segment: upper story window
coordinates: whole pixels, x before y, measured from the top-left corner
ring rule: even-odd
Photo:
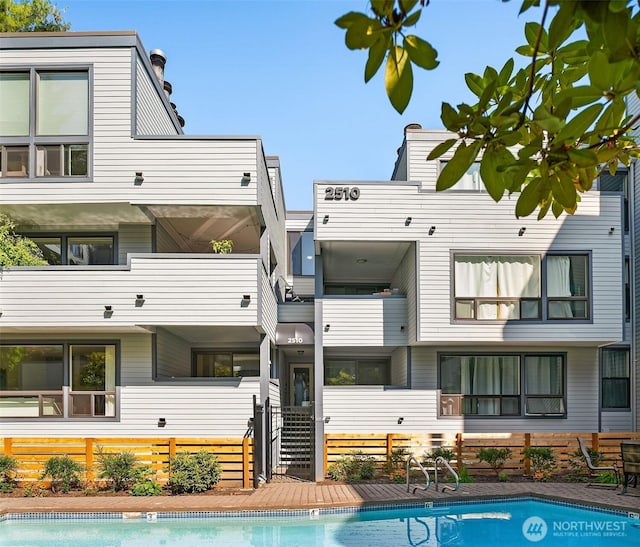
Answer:
[[[35,242],[41,250],[45,259],[51,265],[110,265],[115,264],[115,239],[113,235],[86,235],[68,234],[59,235],[36,236],[28,235],[29,239]]]
[[[315,273],[315,259],[314,236],[313,232],[288,232],[289,252],[289,271],[291,275],[313,276]]]
[[[629,233],[629,203],[628,174],[627,170],[618,170],[615,174],[611,175],[608,170],[602,173],[599,178],[598,187],[601,192],[616,192],[622,194],[624,207],[623,212],[623,225],[625,233]]]
[[[13,178],[60,177],[88,177],[89,123],[89,74],[87,70],[31,70],[0,73],[0,139],[2,144],[0,154],[0,176]]]
[[[480,173],[480,162],[474,162],[460,180],[453,185],[451,190],[484,191],[484,185]],[[446,165],[447,161],[441,161],[441,170]]]
[[[589,319],[588,255],[548,255],[543,262],[539,255],[481,255],[461,254],[454,257],[454,315],[456,319],[471,320],[498,320]],[[544,270],[544,284],[541,274]],[[543,295],[543,286],[547,289]]]

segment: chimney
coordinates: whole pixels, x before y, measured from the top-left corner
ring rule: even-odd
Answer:
[[[162,50],[158,49],[155,49],[150,52],[150,60],[154,71],[162,87],[164,83],[164,69],[166,62],[166,56]]]
[[[422,129],[422,128],[421,124],[417,123],[411,123],[407,125],[406,125],[404,129],[404,133],[406,137],[407,130],[412,129]]]

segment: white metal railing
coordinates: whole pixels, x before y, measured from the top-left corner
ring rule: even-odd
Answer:
[[[448,469],[449,472],[451,473],[455,480],[455,488],[451,486],[447,485],[442,487],[442,492],[446,491],[444,490],[457,491],[459,488],[459,477],[456,471],[452,467],[448,461],[442,456],[435,457],[434,465],[435,485],[436,491],[438,491],[438,468],[439,464],[441,464]]]

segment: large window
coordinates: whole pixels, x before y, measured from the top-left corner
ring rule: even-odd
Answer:
[[[35,235],[26,235],[36,243],[42,252],[45,259],[51,265],[109,265],[115,263],[115,247],[113,235],[49,235],[45,236]]]
[[[88,177],[89,123],[89,74],[87,70],[32,70],[28,71],[0,72],[0,136],[2,143],[0,157],[0,177],[24,178],[47,177]]]
[[[601,405],[603,410],[617,410],[630,408],[630,373],[629,350],[626,348],[603,348],[601,358],[601,388],[602,398]]]
[[[8,344],[0,346],[0,418],[73,417],[116,417],[116,364],[117,346],[113,344],[61,344]]]
[[[441,393],[441,414],[473,416],[565,416],[564,356],[556,354],[518,354],[488,355],[456,354],[454,355],[441,355],[439,363],[439,382]],[[443,404],[449,404],[457,410],[442,411]]]
[[[260,357],[258,352],[237,352],[213,350],[201,350],[200,349],[192,351],[192,376],[197,377],[255,377],[260,375]]]
[[[314,237],[313,232],[308,232],[288,232],[290,266],[289,271],[292,275],[310,276],[315,275],[315,260]]]
[[[454,257],[454,315],[456,319],[469,320],[498,320],[589,319],[588,255],[548,255],[544,260],[544,271],[540,255],[489,255],[459,254]],[[541,274],[545,272],[544,284]],[[543,285],[547,289],[543,295]]]
[[[388,385],[390,382],[390,361],[387,359],[335,359],[325,359],[325,385],[330,386],[353,385]]]

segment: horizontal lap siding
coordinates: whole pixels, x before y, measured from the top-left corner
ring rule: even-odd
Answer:
[[[158,328],[156,333],[157,353],[157,375],[161,377],[183,377],[191,375],[191,344],[182,338],[173,334],[165,329]]]
[[[479,343],[543,341],[548,342],[579,341],[596,343],[622,340],[622,262],[621,243],[618,237],[609,235],[609,228],[614,227],[620,233],[620,196],[602,196],[596,192],[585,194],[575,216],[564,215],[557,220],[551,215],[539,222],[534,218],[516,219],[514,215],[514,201],[506,199],[496,205],[485,193],[421,192],[414,185],[394,183],[364,183],[360,185],[361,192],[358,201],[324,201],[325,183],[316,183],[317,218],[330,217],[328,224],[317,223],[317,241],[416,241],[420,248],[417,265],[419,320],[417,342],[474,341]],[[484,323],[479,322],[453,323],[451,314],[453,290],[451,268],[452,254],[454,252],[503,253],[592,252],[591,268],[593,323],[562,321],[539,323],[502,322]],[[524,236],[519,237],[518,232],[522,226],[527,228]],[[437,227],[432,236],[428,235],[430,225]],[[406,216],[412,216],[411,225],[405,226]]]
[[[518,351],[567,351],[567,418],[469,418],[455,417],[437,419],[437,353],[434,349],[415,347],[411,350],[412,364],[412,389],[385,389],[381,387],[329,387],[324,389],[324,413],[332,418],[326,428],[327,432],[374,432],[395,431],[418,432],[424,431],[443,432],[572,431],[598,431],[598,371],[597,350],[588,348],[518,348]],[[509,349],[502,347],[487,348],[467,347],[449,347],[446,351],[453,352],[493,351],[500,353]],[[397,426],[397,417],[404,417],[403,425]]]
[[[394,346],[407,344],[406,330],[407,318],[407,305],[406,298],[387,297],[373,298],[323,298],[323,325],[330,325],[330,329],[323,333],[323,342],[325,346]]]
[[[291,302],[278,305],[278,322],[297,322],[314,323],[314,312],[315,308],[314,303],[298,302]]]
[[[215,257],[210,259],[148,259],[132,258],[130,270],[79,271],[25,270],[12,270],[3,272],[3,326],[34,325],[74,325],[114,327],[120,325],[145,324],[151,323],[162,324],[257,325],[258,315],[257,305],[259,259],[238,259]],[[250,294],[252,303],[247,307],[240,306],[243,294]],[[145,296],[144,305],[135,307],[135,295],[141,293]],[[112,305],[113,315],[108,318],[104,317],[104,305]]]
[[[134,224],[121,224],[118,228],[117,238],[118,242],[118,264],[122,265],[126,265],[128,261],[128,253],[150,253],[152,250],[152,228],[150,225]]]
[[[176,131],[171,120],[170,116],[167,112],[163,102],[160,98],[151,78],[155,78],[155,74],[150,75],[141,61],[138,57],[136,65],[136,132],[140,135],[168,135],[175,134]]]
[[[261,312],[259,317],[260,323],[262,327],[271,340],[275,340],[275,333],[278,320],[278,307],[274,291],[270,284],[269,276],[261,268],[260,273],[261,290]]]

